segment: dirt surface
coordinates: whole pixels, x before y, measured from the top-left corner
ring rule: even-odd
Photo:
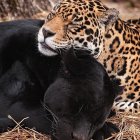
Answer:
[[[120,16],[123,20],[132,19],[140,18],[140,6],[137,7],[133,7],[129,5],[131,4],[129,2],[125,2],[121,1],[116,3],[117,2],[110,2],[107,0],[101,0],[110,8],[115,8],[120,12]],[[32,16],[31,18],[34,18],[45,19],[45,18],[48,14],[49,10],[43,11],[45,10],[40,10],[42,11]],[[4,22],[6,19],[6,21],[13,20],[16,18],[14,17],[13,17],[10,15],[8,16],[4,18],[3,17]],[[19,19],[23,18],[21,15],[20,17],[16,17],[17,20],[17,18]],[[2,20],[1,16],[0,19],[1,22]],[[48,9],[50,9],[49,7]]]

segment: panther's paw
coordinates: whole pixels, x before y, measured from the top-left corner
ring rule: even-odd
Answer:
[[[118,127],[114,124],[110,122],[106,122],[101,129],[100,129],[96,132],[95,133],[93,137],[93,140],[104,140],[112,136],[112,134],[119,132],[119,131]],[[115,138],[111,139],[113,140]]]

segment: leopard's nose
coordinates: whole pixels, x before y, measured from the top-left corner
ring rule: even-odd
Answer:
[[[48,30],[47,31],[44,27],[42,30],[42,31],[44,38],[46,38],[51,37],[55,35],[56,34],[52,32]]]

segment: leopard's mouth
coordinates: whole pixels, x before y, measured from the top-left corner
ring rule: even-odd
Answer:
[[[47,49],[55,53],[57,53],[57,51],[53,49],[48,45],[44,42],[42,42],[40,43],[43,49]]]

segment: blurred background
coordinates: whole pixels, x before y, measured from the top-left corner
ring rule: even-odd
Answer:
[[[41,19],[47,16],[48,12],[50,11],[53,6],[58,0],[0,0],[0,21],[4,21],[17,19],[28,18],[39,18]],[[119,12],[120,10],[120,15],[125,21],[125,19],[136,18],[140,18],[140,0],[100,0],[103,2],[109,7],[116,8]]]

